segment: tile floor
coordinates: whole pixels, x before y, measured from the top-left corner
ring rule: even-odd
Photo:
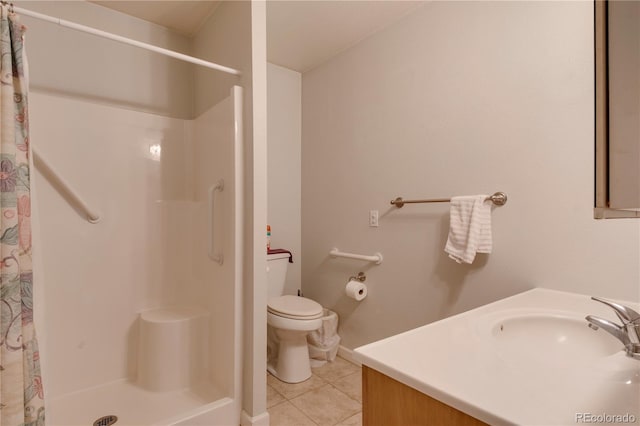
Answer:
[[[267,374],[267,404],[271,426],[362,426],[361,368],[337,356],[334,362],[329,362],[320,368],[312,368],[312,377],[302,383],[294,384],[284,383],[271,375]]]

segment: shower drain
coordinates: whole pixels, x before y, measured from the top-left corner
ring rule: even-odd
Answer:
[[[108,415],[100,418],[95,421],[94,420],[93,426],[110,426],[116,423],[118,419],[118,417],[114,415]]]

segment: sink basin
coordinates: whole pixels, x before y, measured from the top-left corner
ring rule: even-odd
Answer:
[[[607,333],[590,329],[585,319],[571,314],[558,312],[535,313],[515,312],[502,315],[492,320],[489,330],[494,342],[494,346],[500,357],[512,364],[530,365],[534,363],[540,365],[560,367],[575,367],[594,362],[616,354],[622,351],[623,347],[619,341]]]

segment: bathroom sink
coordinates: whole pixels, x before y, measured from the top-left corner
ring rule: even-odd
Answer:
[[[617,322],[613,309],[584,295],[538,288],[354,349],[355,357],[364,365],[486,423],[493,425],[575,425],[580,422],[577,415],[586,413],[627,414],[637,422],[640,417],[640,361],[627,356],[621,342],[603,330],[591,330],[585,318],[588,314]],[[623,302],[637,311],[640,307],[632,302]]]
[[[640,417],[640,361],[626,356],[622,343],[603,330],[591,330],[585,318],[589,314],[616,322],[615,313],[609,307],[591,300],[589,296],[536,288],[406,332],[354,349],[355,357],[364,365],[486,423],[493,425],[577,425],[577,415],[586,413],[627,414],[637,421]],[[638,305],[630,301],[622,303],[638,311]]]
[[[500,357],[511,364],[520,364],[529,366],[533,363],[540,365],[552,367],[577,367],[603,359],[622,351],[623,347],[621,343],[607,333],[597,332],[589,328],[584,318],[568,312],[554,311],[543,312],[537,310],[533,312],[524,311],[508,312],[502,312],[489,320],[484,329],[490,333],[494,347]]]

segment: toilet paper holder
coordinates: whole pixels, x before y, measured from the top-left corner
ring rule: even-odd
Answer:
[[[349,279],[349,281],[353,281],[364,282],[366,281],[366,276],[364,272],[358,272],[358,275],[356,276],[351,276]]]

